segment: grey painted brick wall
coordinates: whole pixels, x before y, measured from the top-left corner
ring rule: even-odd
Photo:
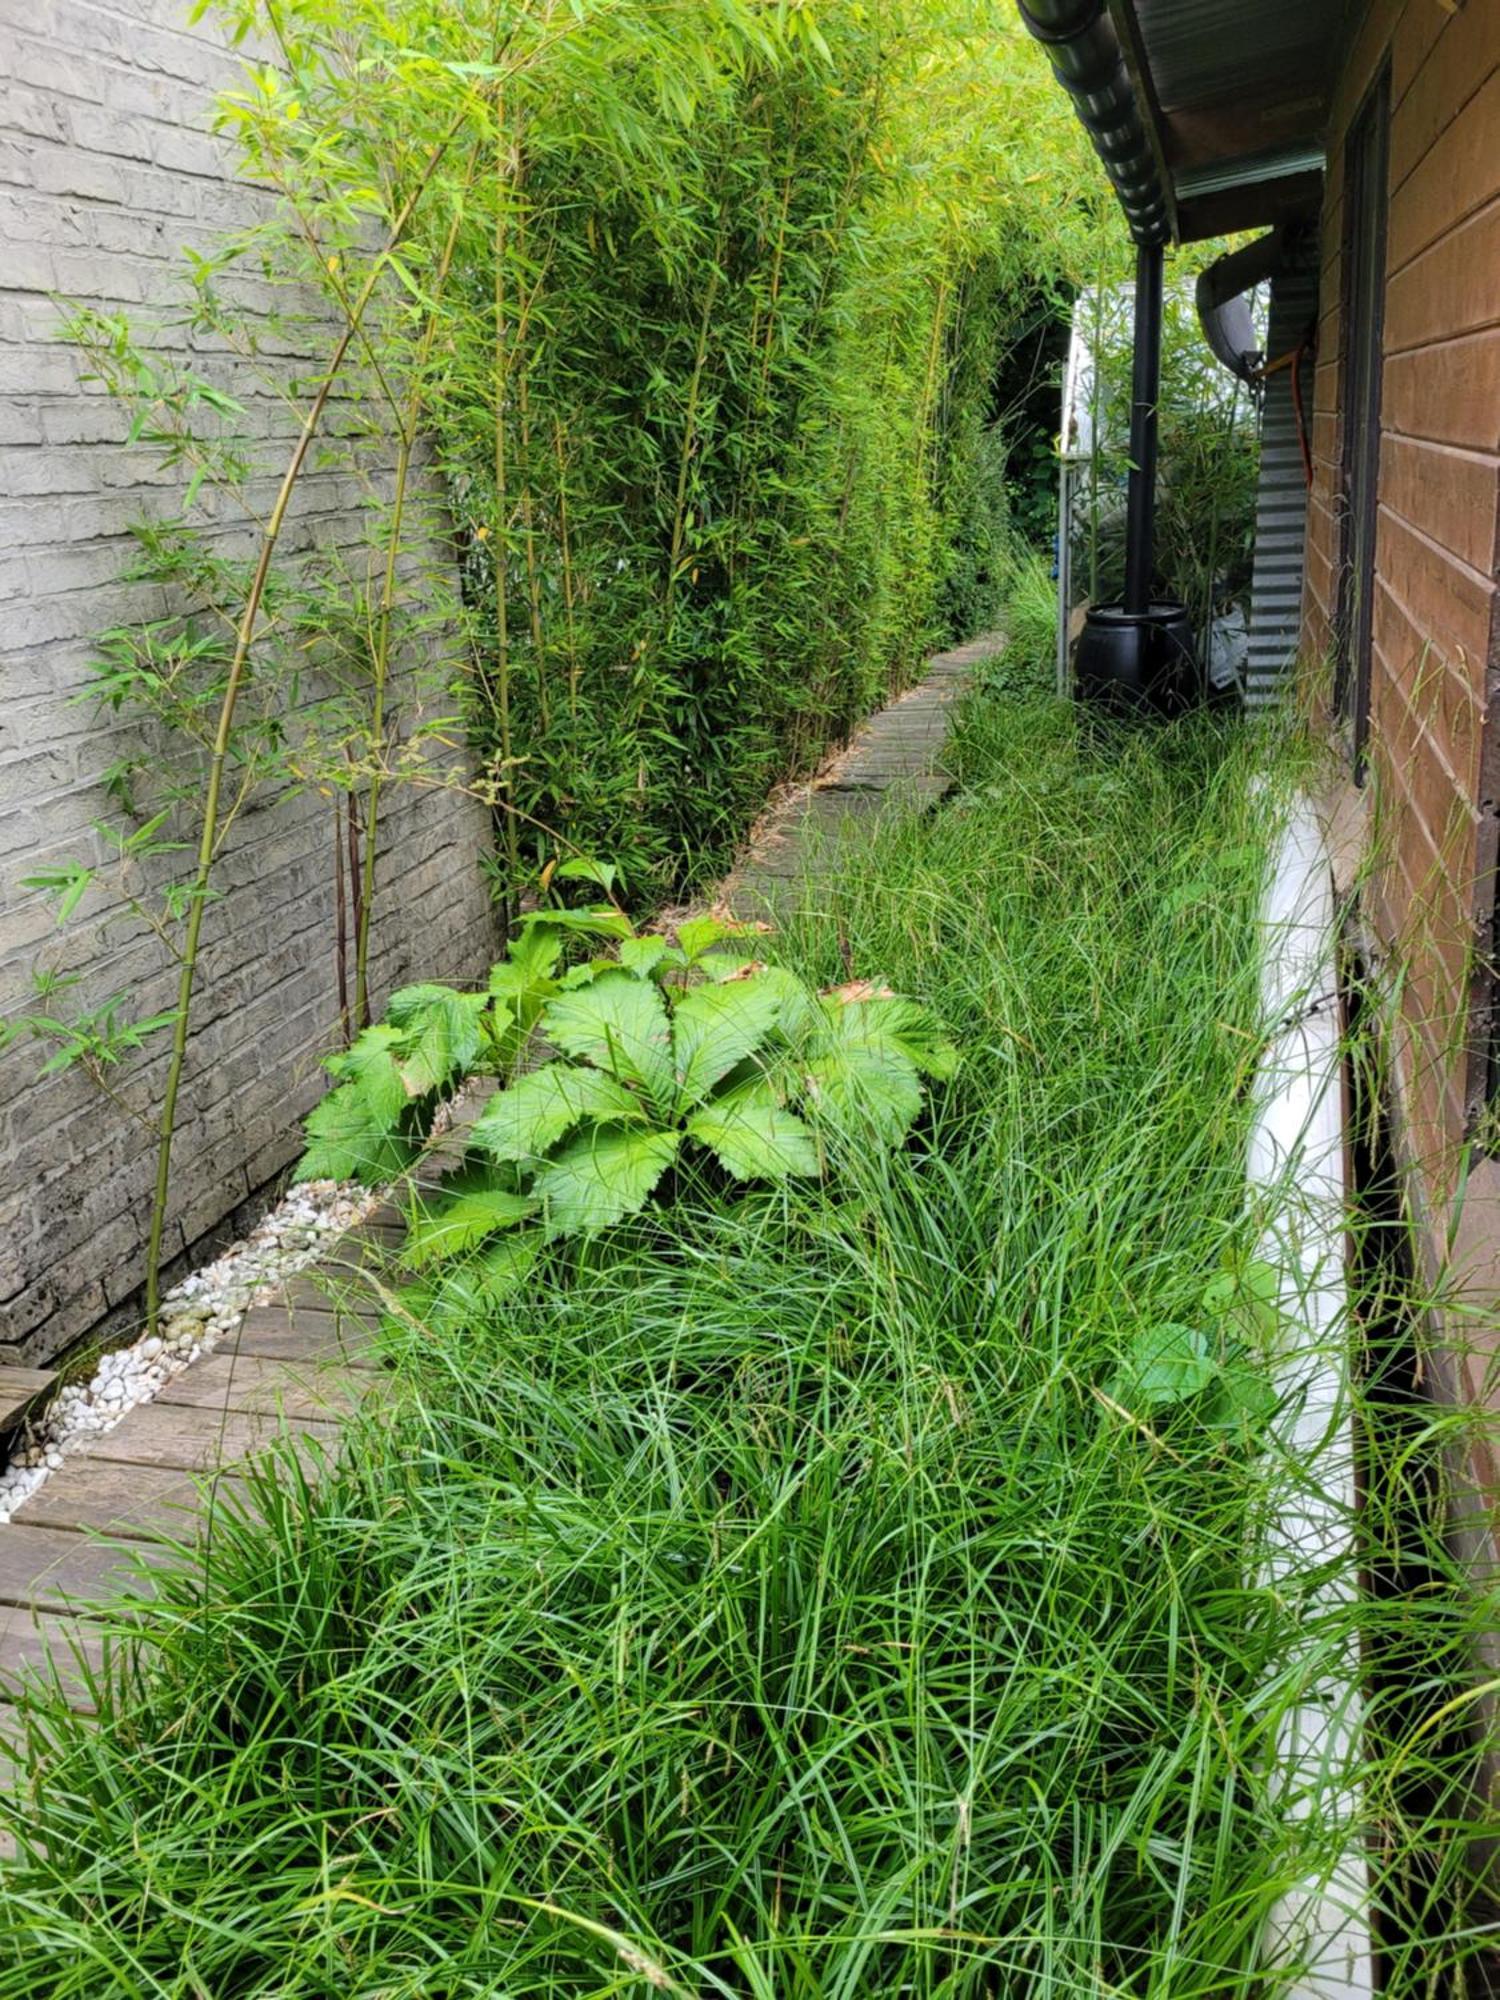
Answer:
[[[138,1015],[167,1007],[173,978],[155,941],[102,891],[64,932],[20,879],[50,861],[101,855],[92,823],[114,816],[98,780],[130,734],[68,699],[87,682],[92,638],[110,624],[162,609],[157,592],[120,584],[130,519],[169,509],[175,489],[142,452],[125,450],[122,412],[79,382],[79,356],[57,337],[56,293],[93,305],[152,311],[170,298],[181,251],[253,219],[259,194],[233,182],[224,150],[208,129],[212,97],[238,70],[210,24],[187,26],[188,0],[0,0],[0,1017],[26,1008],[38,961],[81,974],[85,1002],[123,990]],[[169,1250],[178,1255],[220,1223],[296,1154],[298,1121],[324,1085],[317,1060],[332,1044],[336,1017],[331,806],[313,793],[256,804],[236,825],[210,905],[178,1140]],[[37,1082],[38,1050],[21,1043],[0,1054],[0,1359],[47,1357],[131,1299],[141,1284],[154,1144],[147,1126],[167,1059],[161,1041],[110,1078],[123,1109],[76,1070]],[[391,791],[379,846],[374,1001],[412,976],[473,980],[493,956],[494,927],[477,862],[490,841],[486,810],[455,789],[410,786]],[[306,481],[289,530],[288,547],[358,543],[357,491],[332,471]],[[403,676],[406,723],[414,721],[418,677]]]

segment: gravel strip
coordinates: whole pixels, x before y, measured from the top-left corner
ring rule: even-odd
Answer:
[[[246,1308],[271,1302],[287,1279],[318,1261],[331,1242],[359,1224],[384,1198],[383,1191],[329,1181],[298,1184],[242,1239],[172,1289],[161,1302],[160,1333],[102,1355],[90,1380],[63,1385],[0,1476],[0,1523],[5,1523],[62,1465],[71,1446],[112,1430],[130,1410],[153,1400],[166,1384],[237,1328]]]

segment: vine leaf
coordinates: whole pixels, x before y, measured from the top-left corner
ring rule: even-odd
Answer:
[[[597,1127],[577,1139],[537,1171],[531,1187],[543,1203],[547,1236],[592,1235],[641,1210],[678,1153],[681,1134],[626,1127]]]
[[[687,1133],[713,1152],[726,1171],[739,1180],[782,1180],[790,1176],[816,1176],[821,1168],[813,1134],[804,1121],[785,1108],[768,1084],[758,1083],[739,1090],[695,1111],[687,1121]]]
[[[517,1162],[542,1155],[584,1119],[612,1122],[640,1120],[644,1115],[638,1101],[622,1083],[603,1072],[557,1062],[526,1073],[495,1095],[472,1126],[471,1142],[496,1162]]]
[[[778,1022],[781,1001],[773,987],[757,978],[742,981],[696,987],[687,992],[678,1003],[673,1021],[673,1055],[680,1101],[687,1107],[701,1102],[725,1075],[760,1046]]]
[[[625,1081],[639,1085],[663,1113],[671,1107],[674,1086],[670,1027],[665,1002],[656,986],[622,971],[607,971],[584,988],[559,996],[547,1007],[542,1018],[543,1034],[552,1045]]]
[[[1165,1322],[1140,1331],[1133,1339],[1126,1361],[1113,1378],[1111,1394],[1129,1407],[1169,1408],[1198,1395],[1214,1381],[1219,1371],[1204,1331],[1181,1323]]]

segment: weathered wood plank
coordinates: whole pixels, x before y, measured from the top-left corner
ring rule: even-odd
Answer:
[[[293,1308],[332,1312],[377,1323],[383,1311],[381,1302],[368,1277],[346,1268],[334,1269],[321,1266],[300,1274],[288,1281],[277,1301],[270,1302],[269,1310],[279,1303]]]
[[[332,1364],[271,1358],[250,1354],[215,1354],[194,1364],[163,1386],[154,1407],[189,1406],[204,1410],[268,1414],[284,1411],[288,1417],[338,1421],[379,1379],[366,1370],[358,1377]]]
[[[45,1392],[56,1379],[56,1371],[19,1366],[0,1365],[0,1430],[10,1429],[23,1419],[33,1403]]]
[[[118,1601],[121,1597],[148,1594],[150,1585],[137,1566],[165,1561],[165,1554],[142,1544],[126,1549],[63,1530],[12,1521],[0,1535],[0,1603],[65,1611],[80,1605]]]
[[[94,1701],[88,1678],[103,1668],[107,1641],[101,1628],[88,1619],[14,1606],[0,1607],[0,1696],[11,1700],[32,1688],[50,1688],[55,1679],[70,1707],[85,1713],[93,1713]]]
[[[284,1436],[332,1452],[337,1442],[337,1424],[297,1418],[157,1403],[134,1410],[113,1430],[84,1447],[90,1458],[199,1471],[221,1464],[232,1465]]]
[[[380,1369],[384,1364],[373,1323],[346,1315],[293,1307],[257,1307],[248,1311],[235,1338],[222,1342],[216,1352],[221,1356],[232,1352],[281,1360],[336,1362],[346,1367]]]
[[[232,1476],[194,1473],[174,1467],[113,1460],[74,1452],[59,1471],[17,1510],[16,1521],[86,1533],[107,1532],[120,1537],[151,1538],[161,1534],[185,1542],[191,1541],[206,1510],[210,1491],[240,1490]]]

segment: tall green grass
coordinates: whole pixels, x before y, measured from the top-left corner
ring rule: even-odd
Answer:
[[[1245,1092],[1259,1042],[1254,918],[1272,808],[1250,791],[1251,748],[1209,724],[1092,739],[1049,698],[978,705],[955,745],[962,788],[937,817],[887,828],[861,874],[826,886],[784,950],[815,975],[879,974],[938,1005],[968,1058],[909,1150],[889,1163],[847,1161],[837,1194],[719,1196],[687,1185],[670,1214],[562,1263],[515,1309],[458,1337],[393,1336],[401,1391],[314,1488],[294,1472],[217,1513],[206,1583],[184,1563],[151,1619],[152,1654],[100,1685],[97,1728],[42,1700],[30,1712],[38,1799],[0,1886],[0,1995],[390,2000],[671,1993],[785,2000],[878,1996],[1269,1995],[1292,1981],[1257,1962],[1265,1916],[1286,1887],[1332,1863],[1351,1829],[1299,1817],[1270,1780],[1277,1733],[1298,1695],[1347,1655],[1357,1608],[1330,1608],[1322,1571],[1265,1582],[1260,1551],[1278,1480],[1247,1421],[1217,1422],[1195,1401],[1145,1415],[1122,1402],[1115,1373],[1143,1331],[1205,1321],[1204,1287],[1245,1258]],[[1351,1795],[1395,1847],[1422,1837],[1392,1774],[1428,1754],[1409,1730]],[[1469,1637],[1457,1598],[1403,1612],[1419,1669],[1437,1689]],[[1439,1954],[1454,1962],[1475,1946],[1455,1921]]]

